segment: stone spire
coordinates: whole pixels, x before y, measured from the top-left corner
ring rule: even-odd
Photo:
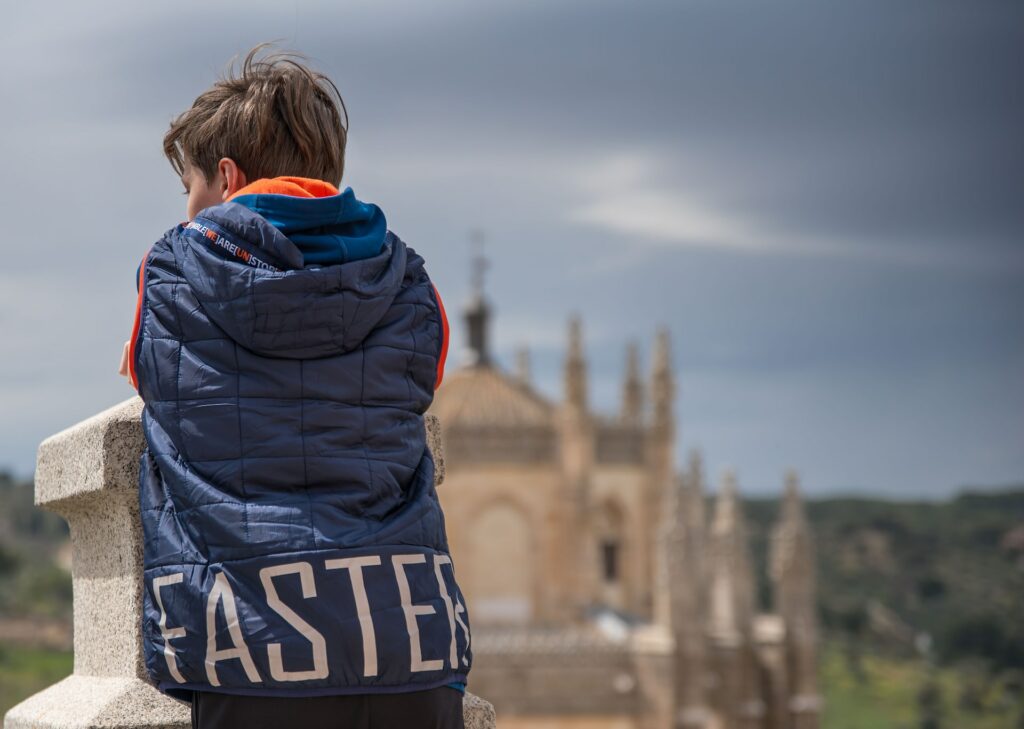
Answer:
[[[601,591],[602,583],[599,561],[593,555],[593,542],[590,536],[592,525],[592,515],[596,513],[592,489],[592,473],[596,460],[596,442],[593,419],[587,409],[587,367],[583,349],[581,322],[577,314],[570,318],[568,330],[568,347],[564,365],[565,402],[560,409],[560,445],[559,449],[562,471],[562,485],[556,507],[566,517],[561,523],[567,525],[557,530],[556,538],[562,543],[561,549],[568,565],[564,590],[570,596],[571,610],[578,613],[584,610]]]
[[[715,662],[718,667],[720,703],[723,708],[723,729],[752,729],[762,726],[765,712],[765,705],[761,697],[758,669],[752,631],[755,608],[755,582],[750,560],[746,525],[738,495],[735,475],[730,469],[723,476],[716,503],[709,541],[709,608],[708,631],[716,657]]]
[[[699,542],[702,547],[706,532],[705,521],[706,517],[705,498],[705,476],[702,456],[699,450],[692,449],[689,454],[685,482],[689,496],[689,505],[688,514],[692,530],[696,530],[699,535]]]
[[[661,328],[657,333],[654,350],[651,383],[651,395],[654,412],[653,426],[670,438],[674,430],[675,425],[674,416],[675,383],[671,361],[671,347],[668,329]]]
[[[674,393],[675,389],[671,367],[668,331],[663,329],[658,332],[655,342],[652,367],[650,390],[654,413],[645,437],[647,475],[643,494],[641,499],[644,523],[654,525],[662,521],[675,484],[677,471],[675,465],[676,436],[673,412]],[[644,569],[644,583],[654,585],[656,576],[655,559],[650,559]],[[648,529],[648,554],[655,554],[657,549],[655,532]],[[649,604],[654,595],[644,595],[645,602]]]
[[[682,583],[673,580],[669,585],[669,593],[674,602],[679,596],[688,599],[693,597],[695,601],[691,605],[694,617],[702,627],[707,613],[707,595],[705,587],[706,567],[706,540],[707,536],[705,498],[705,480],[701,453],[695,449],[690,451],[686,469],[675,481],[667,499],[666,519],[664,528],[666,539],[674,541],[675,545],[668,553],[670,564],[674,558],[686,572],[687,580]]]
[[[817,643],[815,549],[813,537],[800,495],[798,474],[790,469],[785,477],[785,491],[779,520],[772,533],[770,563],[775,610],[782,618],[786,626],[785,651],[790,672],[789,679],[790,693],[789,710],[795,729],[818,729],[821,703],[817,681]]]
[[[753,574],[749,558],[746,527],[738,497],[735,473],[730,469],[723,474],[716,501],[709,542],[709,573],[710,579],[709,630],[716,639],[728,643],[737,643],[745,640],[754,614]]]
[[[621,416],[623,421],[629,424],[635,425],[640,423],[643,416],[644,399],[643,385],[640,374],[638,346],[634,340],[627,345],[626,356],[626,366],[622,392],[622,405]]]
[[[515,368],[515,377],[521,383],[525,385],[529,385],[532,379],[531,372],[531,367],[530,354],[529,349],[525,346],[523,346],[516,351]]]
[[[690,456],[688,469],[676,482],[670,496],[670,505],[664,543],[664,577],[668,600],[667,621],[675,642],[673,695],[675,702],[673,729],[701,729],[707,726],[709,715],[707,698],[705,694],[707,666],[703,618],[705,605],[703,558],[704,538],[703,475],[700,455],[694,450]]]
[[[580,412],[585,412],[587,408],[587,366],[584,355],[583,349],[581,320],[578,315],[572,315],[569,324],[568,349],[564,372],[566,399],[568,404]]]
[[[475,366],[491,366],[491,361],[488,338],[489,334],[489,321],[492,310],[484,295],[484,274],[489,264],[483,253],[483,234],[478,232],[472,235],[472,242],[478,250],[472,260],[471,296],[464,310],[468,340],[468,364]]]

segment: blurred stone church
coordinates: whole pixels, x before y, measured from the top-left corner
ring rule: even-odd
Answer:
[[[710,519],[705,512],[705,481],[698,454],[679,475],[674,459],[677,423],[673,410],[675,386],[667,331],[657,333],[649,380],[641,376],[636,346],[627,348],[620,412],[611,416],[595,413],[588,403],[587,364],[579,319],[570,321],[564,368],[564,400],[554,403],[531,386],[527,355],[521,354],[514,375],[501,370],[489,351],[491,308],[484,296],[480,269],[464,317],[469,340],[470,363],[447,374],[430,410],[441,419],[448,475],[438,492],[444,507],[453,558],[472,619],[474,663],[470,688],[495,704],[503,728],[691,729],[816,729],[819,724],[814,548],[793,472],[787,475],[781,517],[771,540],[772,614],[759,613],[742,508],[733,474],[724,475]]]

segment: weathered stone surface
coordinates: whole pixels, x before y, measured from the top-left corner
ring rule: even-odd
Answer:
[[[445,462],[445,456],[442,441],[442,431],[439,418],[431,414],[425,414],[425,421],[427,445],[431,452],[435,463],[435,487],[440,485],[444,481],[446,467]]]
[[[142,546],[137,487],[140,455],[144,446],[141,424],[142,401],[136,396],[43,441],[38,452],[35,485],[36,503],[63,516],[69,522],[72,542],[72,571],[74,598],[75,676],[123,676],[146,680],[139,629],[142,611]]]
[[[184,729],[191,726],[189,706],[164,696],[151,686],[140,679],[73,675],[26,700],[9,711],[5,717],[4,729],[81,729],[87,728]]]
[[[463,708],[465,729],[495,729],[496,723],[496,717],[494,708],[490,703],[468,692],[463,699]]]
[[[35,484],[36,503],[63,516],[70,523],[74,604],[74,674],[17,705],[4,717],[4,729],[82,729],[89,728],[176,729],[190,726],[190,706],[160,694],[149,682],[143,662],[140,632],[142,609],[142,540],[137,491],[139,460],[144,444],[141,426],[142,401],[136,396],[45,440],[39,448]],[[494,707],[478,697],[466,693],[464,711],[466,729],[494,729]],[[427,415],[427,438],[435,458],[437,483],[445,477],[438,419]]]
[[[44,440],[38,449],[35,479],[36,503],[67,517],[63,502],[69,499],[103,491],[120,490],[135,494],[137,490],[138,460],[144,446],[140,420],[143,407],[141,399],[133,397]]]

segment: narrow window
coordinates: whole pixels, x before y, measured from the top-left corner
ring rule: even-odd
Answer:
[[[617,541],[611,540],[606,540],[601,543],[601,549],[603,573],[604,582],[616,582],[619,577],[619,567],[618,563],[619,551],[619,545]]]

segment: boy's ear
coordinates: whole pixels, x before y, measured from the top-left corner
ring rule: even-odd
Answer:
[[[235,161],[230,158],[225,157],[220,159],[218,163],[218,171],[221,182],[221,188],[222,198],[225,202],[240,189],[248,184],[245,173],[240,169]]]

